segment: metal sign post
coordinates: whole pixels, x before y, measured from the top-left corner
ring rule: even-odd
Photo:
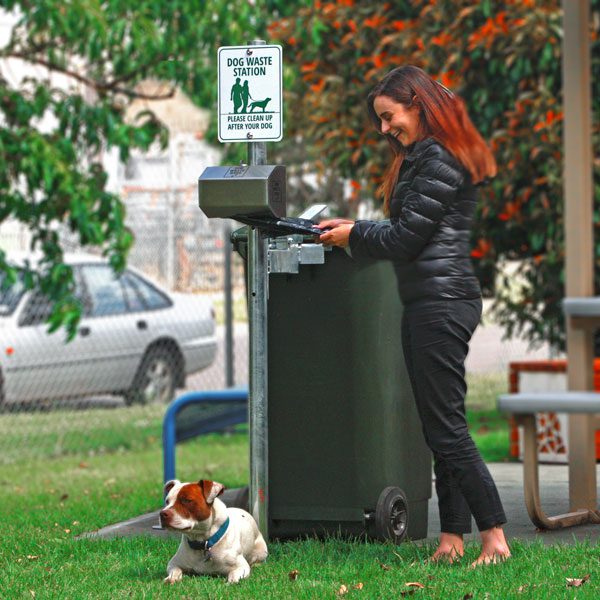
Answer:
[[[249,506],[263,536],[268,539],[268,418],[267,334],[267,241],[256,228],[250,228],[248,242],[248,294],[249,324],[249,414],[250,436],[250,473]],[[250,165],[263,165],[267,163],[266,142],[256,142],[248,143],[248,161]],[[254,40],[250,45],[260,45],[265,44],[263,40]]]
[[[268,45],[262,40],[254,40],[247,46],[220,47],[218,51],[218,74],[219,140],[223,142],[248,142],[248,167],[231,167],[223,177],[223,183],[227,186],[227,180],[244,176],[249,167],[267,165],[266,141],[278,141],[282,139],[282,75],[281,46]],[[249,323],[249,395],[250,465],[249,507],[264,537],[268,539],[268,440],[267,307],[268,285],[268,240],[253,226],[249,231],[247,261]],[[227,216],[239,216],[239,208],[229,215],[227,207],[221,206]],[[203,173],[198,184],[210,185]],[[219,216],[220,211],[209,210],[208,216]],[[230,195],[221,200],[226,204],[233,200]]]

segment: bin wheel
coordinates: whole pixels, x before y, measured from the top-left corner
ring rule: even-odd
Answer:
[[[385,540],[390,539],[396,544],[400,544],[406,536],[407,532],[409,515],[407,498],[403,490],[397,487],[390,486],[384,489],[381,493],[378,500],[375,513],[376,536],[380,539]]]

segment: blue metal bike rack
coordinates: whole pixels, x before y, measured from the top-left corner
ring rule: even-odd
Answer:
[[[247,408],[248,400],[248,388],[215,391],[197,392],[187,393],[175,399],[168,407],[163,420],[163,482],[175,479],[176,454],[175,449],[177,442],[203,434],[222,430],[234,425],[247,422],[248,418]],[[192,405],[210,405],[226,404],[228,409],[215,415],[199,416],[189,423],[183,424],[177,422],[177,417],[183,409]]]

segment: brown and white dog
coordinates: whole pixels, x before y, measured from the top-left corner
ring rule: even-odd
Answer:
[[[182,532],[182,539],[179,548],[168,564],[165,582],[172,584],[181,580],[183,573],[218,575],[226,575],[228,583],[236,583],[240,580],[249,577],[251,564],[266,560],[268,553],[266,544],[253,517],[246,511],[236,508],[227,508],[223,502],[217,498],[224,490],[224,486],[218,482],[203,480],[196,483],[182,483],[176,479],[165,483],[166,506],[160,513],[160,523],[165,528]]]

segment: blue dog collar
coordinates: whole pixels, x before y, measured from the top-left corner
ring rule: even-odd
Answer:
[[[220,527],[210,538],[204,541],[195,541],[187,539],[189,547],[193,549],[198,550],[209,551],[212,547],[218,543],[225,534],[228,528],[230,521],[228,517],[224,523]]]

